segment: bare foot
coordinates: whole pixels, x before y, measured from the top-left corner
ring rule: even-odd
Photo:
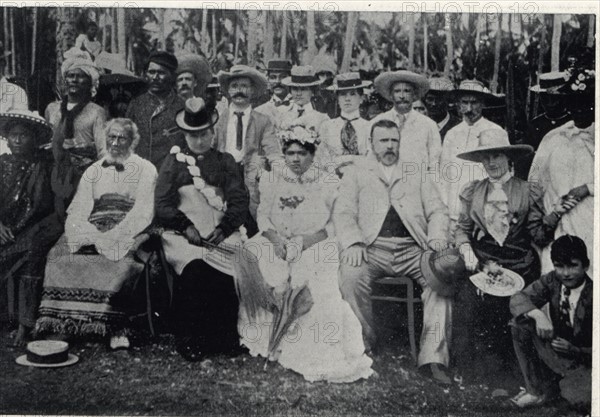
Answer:
[[[26,339],[29,333],[29,328],[25,327],[25,326],[20,324],[18,328],[17,334],[16,334],[13,342],[13,346],[17,347],[24,346],[26,342]]]

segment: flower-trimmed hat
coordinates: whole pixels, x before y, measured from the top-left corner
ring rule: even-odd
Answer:
[[[282,84],[291,87],[310,87],[320,85],[321,81],[316,74],[312,66],[293,66],[291,72],[291,76],[287,77],[282,80]]]
[[[379,94],[388,100],[393,102],[393,98],[390,90],[393,85],[398,82],[404,82],[412,84],[414,87],[418,98],[423,97],[429,89],[429,83],[425,77],[419,74],[405,70],[400,70],[392,72],[385,72],[377,76],[374,81],[374,85]]]
[[[304,145],[304,144],[308,143],[312,144],[316,146],[320,144],[319,136],[317,130],[312,126],[308,127],[301,125],[296,125],[286,129],[280,131],[278,135],[283,143],[293,141],[297,141]]]
[[[338,91],[342,91],[355,89],[359,89],[368,87],[373,83],[370,81],[363,81],[360,76],[359,72],[349,72],[347,73],[340,74],[335,77],[332,85],[327,87],[326,86],[326,90],[337,92]]]
[[[455,90],[455,86],[453,82],[449,78],[441,76],[436,77],[431,77],[428,79],[429,87],[428,93],[441,94],[448,94]]]
[[[51,127],[44,118],[43,118],[36,112],[23,109],[15,109],[10,112],[0,113],[0,136],[8,137],[7,127],[15,123],[23,123],[34,130],[34,139],[37,147],[40,147],[50,142],[53,132]]]
[[[565,71],[566,75],[564,85],[557,90],[560,94],[571,95],[589,95],[593,96],[595,93],[595,72],[593,69],[577,68],[570,68]]]
[[[175,120],[176,123],[179,128],[185,131],[201,131],[209,128],[215,125],[219,118],[218,112],[214,109],[208,108],[203,98],[194,97],[186,100],[184,109],[177,113]]]
[[[220,84],[223,90],[227,92],[229,82],[235,78],[246,77],[250,79],[254,85],[258,95],[262,91],[266,90],[268,83],[266,77],[262,73],[255,69],[245,65],[233,65],[229,72],[224,71],[220,71],[217,76]]]
[[[475,149],[471,151],[458,154],[457,157],[466,160],[474,162],[482,162],[484,156],[488,155],[491,153],[501,153],[506,154],[509,158],[513,159],[521,157],[531,153],[534,151],[533,147],[529,145],[511,145],[509,140],[508,133],[502,129],[486,129],[479,133],[479,146]]]

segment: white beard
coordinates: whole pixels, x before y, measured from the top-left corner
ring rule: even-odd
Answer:
[[[106,154],[105,160],[109,163],[115,163],[124,164],[125,161],[130,157],[132,153],[132,151],[130,148],[127,153],[125,155],[121,156],[113,157],[110,153],[110,152]]]

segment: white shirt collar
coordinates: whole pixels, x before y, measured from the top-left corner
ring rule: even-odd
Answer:
[[[360,112],[359,110],[355,110],[357,111],[351,113],[347,113],[341,112],[341,117],[345,118],[346,119],[351,120],[360,118]]]
[[[438,130],[440,130],[449,122],[450,118],[450,114],[448,113],[446,113],[446,115],[444,119],[438,123],[437,122]]]
[[[295,109],[293,110],[298,110],[299,108],[303,108],[305,111],[306,112],[314,110],[311,102],[309,102],[303,106],[299,106],[297,103],[293,102],[293,105],[289,107]]]
[[[242,108],[238,107],[233,104],[230,104],[229,109],[230,117],[234,117],[236,112],[242,112],[244,113],[243,117],[245,117],[249,115],[251,109],[251,105],[246,106],[248,107]]]
[[[497,179],[495,179],[489,178],[489,182],[495,184],[497,183],[503,185],[511,179],[514,175],[512,171],[510,170],[509,170],[501,177]]]

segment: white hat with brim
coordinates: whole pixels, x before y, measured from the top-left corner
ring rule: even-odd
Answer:
[[[27,353],[18,357],[15,362],[19,365],[42,368],[55,368],[69,366],[78,362],[79,357],[68,352],[69,346],[68,342],[45,340],[41,340],[27,343]]]
[[[479,146],[475,149],[471,151],[463,153],[457,155],[458,158],[474,162],[481,162],[483,158],[491,153],[501,153],[506,154],[509,158],[513,159],[521,157],[531,153],[534,151],[533,147],[529,145],[511,145],[506,131],[502,129],[487,129],[479,133]]]
[[[233,79],[242,77],[246,77],[251,80],[255,87],[257,94],[267,89],[268,82],[266,77],[262,73],[255,69],[245,65],[235,65],[231,67],[229,72],[224,71],[220,71],[217,75],[220,85],[224,91],[227,91],[229,82]]]
[[[5,131],[7,124],[14,122],[20,122],[25,124],[35,130],[35,138],[37,146],[42,146],[51,141],[53,133],[52,129],[48,122],[36,112],[31,111],[24,109],[15,109],[10,112],[0,113],[0,136],[8,137],[8,132]]]
[[[390,90],[394,83],[403,82],[412,84],[415,88],[416,94],[418,98],[423,97],[429,89],[429,83],[426,77],[411,71],[402,70],[391,72],[386,72],[377,76],[374,81],[374,85],[378,93],[386,99],[392,102],[394,101]]]
[[[219,118],[218,112],[214,109],[208,108],[203,98],[194,97],[186,100],[184,109],[177,113],[175,120],[177,126],[184,131],[201,131],[209,128],[215,125]]]
[[[466,80],[461,82],[458,88],[454,90],[453,95],[458,98],[464,95],[475,95],[480,97],[484,100],[492,100],[496,97],[484,84],[477,80]]]
[[[322,82],[316,74],[312,66],[294,66],[291,71],[291,75],[287,77],[282,80],[282,84],[289,87],[311,87],[320,85]]]
[[[336,92],[340,91],[344,91],[356,89],[363,89],[367,87],[371,86],[372,82],[362,80],[358,72],[350,72],[348,73],[340,74],[335,77],[332,85],[325,88],[327,90]]]
[[[500,268],[501,274],[497,277],[493,277],[484,272],[480,272],[470,277],[470,281],[480,290],[485,293],[493,296],[502,297],[508,297],[513,295],[522,290],[525,285],[524,279],[518,274],[506,268]]]

